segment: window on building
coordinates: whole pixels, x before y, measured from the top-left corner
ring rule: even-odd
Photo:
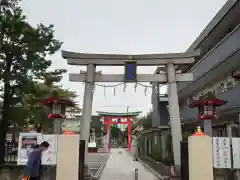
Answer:
[[[224,83],[220,83],[219,86],[221,89],[224,89]]]
[[[240,79],[233,78],[235,79],[233,80],[235,85],[239,83],[240,83]]]
[[[192,97],[190,98],[189,98],[185,101],[185,105],[188,106],[190,105],[192,101]]]
[[[192,95],[191,100],[197,100],[199,98],[197,96],[193,96]]]
[[[218,94],[224,91],[224,83],[220,83],[217,88],[216,91],[217,95]]]
[[[233,84],[233,83],[232,79],[228,79],[230,80],[227,80],[226,85],[227,88],[231,87]]]

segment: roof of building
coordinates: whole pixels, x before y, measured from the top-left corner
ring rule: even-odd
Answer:
[[[142,111],[130,112],[119,113],[113,112],[109,112],[97,111],[97,114],[100,116],[137,116],[142,113]]]
[[[228,0],[215,16],[211,21],[201,33],[197,38],[191,45],[188,49],[187,52],[190,52],[198,48],[198,47],[211,32],[217,27],[220,22],[220,21],[224,20],[224,18],[234,6],[238,3],[239,3],[239,0]]]
[[[239,17],[240,9],[240,0],[228,0],[215,16],[200,34],[187,50],[187,52],[190,52],[200,48],[201,52],[201,55],[197,58],[195,62],[190,65],[179,68],[183,71],[188,71],[200,60],[213,48],[228,34],[232,31],[239,25],[240,21]]]
[[[228,0],[215,16],[209,23],[196,39],[190,46],[187,50],[187,52],[190,52],[195,50],[200,49],[201,53],[201,54],[196,60],[195,58],[195,62],[190,65],[185,66],[187,65],[179,67],[178,69],[183,71],[184,72],[189,71],[193,65],[197,63],[204,55],[212,49],[215,45],[238,25],[240,21],[239,17],[240,11],[240,0]],[[155,73],[159,73],[160,69],[164,71],[164,68],[161,67],[156,69]]]

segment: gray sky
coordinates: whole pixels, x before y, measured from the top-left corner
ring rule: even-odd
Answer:
[[[182,52],[186,50],[215,15],[227,0],[176,0],[174,1],[166,0],[86,0],[23,0],[22,6],[29,21],[33,26],[39,23],[49,24],[51,23],[55,25],[56,33],[56,38],[64,42],[62,49],[79,52],[90,53],[125,53],[123,54],[137,53],[141,54],[152,53]],[[151,89],[148,89],[146,97],[143,87],[138,86],[136,93],[133,85],[127,85],[126,92],[123,92],[123,86],[116,87],[116,95],[114,97],[113,88],[106,88],[106,98],[104,95],[104,88],[97,87],[94,95],[93,112],[98,111],[109,111],[122,112],[126,111],[126,107],[130,106],[129,111],[141,110],[147,112],[151,107]],[[64,87],[77,92],[79,96],[78,100],[81,107],[83,102],[84,85],[81,83],[68,82],[68,74],[66,74],[62,82]],[[65,60],[62,59],[59,51],[52,58],[53,63],[52,68],[65,68],[70,72],[78,72],[85,67],[76,67],[68,66]],[[106,73],[123,73],[123,68],[118,67],[102,67],[96,69]],[[153,73],[156,67],[139,67],[138,73]]]

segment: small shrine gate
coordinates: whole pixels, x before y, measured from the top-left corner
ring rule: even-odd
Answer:
[[[126,124],[128,127],[128,151],[131,151],[132,147],[132,134],[131,130],[132,130],[133,119],[141,113],[141,111],[134,112],[122,113],[115,113],[105,112],[97,111],[98,115],[102,117],[102,121],[104,125],[105,124],[107,129],[108,145],[108,150],[110,153],[110,147],[111,149],[110,142],[110,136],[111,124]]]

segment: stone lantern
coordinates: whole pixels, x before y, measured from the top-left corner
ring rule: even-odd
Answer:
[[[53,128],[54,133],[59,134],[61,133],[61,129],[62,119],[66,117],[65,116],[66,107],[73,107],[75,104],[71,100],[62,98],[60,97],[52,96],[54,97],[51,97],[41,100],[41,103],[49,107],[50,111],[48,115],[49,120],[50,119],[53,119],[54,123]]]
[[[198,115],[197,113],[198,120],[204,120],[204,132],[209,135],[212,135],[212,125],[211,121],[217,119],[216,110],[216,108],[221,106],[227,103],[227,101],[218,99],[215,96],[211,91],[204,96],[201,97],[197,100],[193,100],[188,107],[193,108],[197,107],[198,109]]]
[[[198,99],[200,100],[193,100],[188,107],[193,108],[197,107],[198,109],[198,119],[201,120],[212,120],[216,119],[216,107],[219,107],[225,104],[228,101],[217,99],[214,94],[210,93],[209,93],[204,97],[206,98],[202,97]]]

